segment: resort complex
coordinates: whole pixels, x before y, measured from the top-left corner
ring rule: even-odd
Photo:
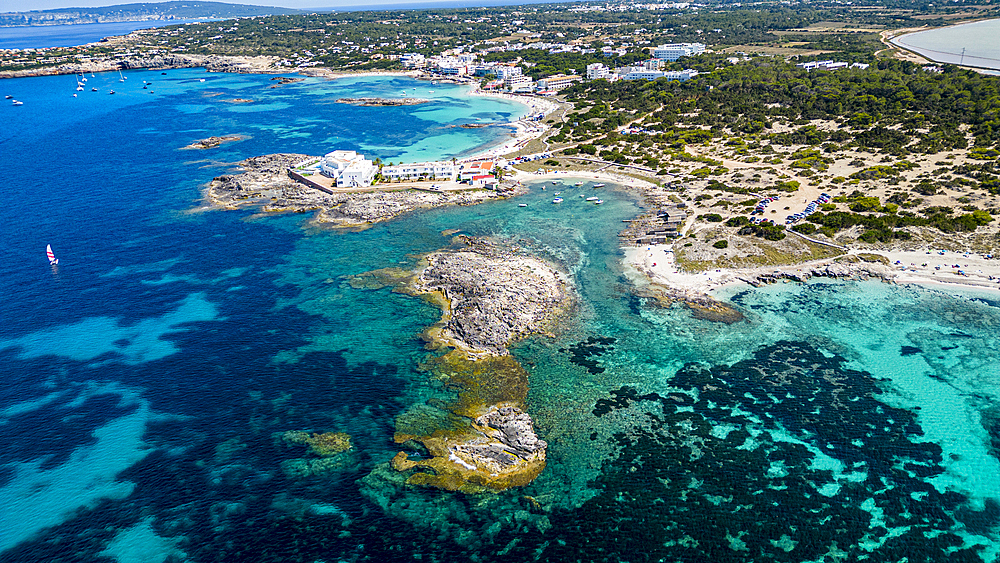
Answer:
[[[300,162],[289,168],[290,176],[312,187],[331,188],[362,188],[382,184],[431,181],[438,182],[459,182],[478,187],[494,186],[496,182],[494,173],[497,168],[509,169],[510,165],[506,159],[478,159],[389,164],[384,165],[378,160],[367,160],[364,155],[351,150],[334,150],[321,157]]]

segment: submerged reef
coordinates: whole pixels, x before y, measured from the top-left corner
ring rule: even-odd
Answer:
[[[309,433],[302,431],[287,431],[282,436],[282,440],[288,444],[304,444],[309,446],[309,451],[322,457],[326,457],[334,455],[347,450],[352,447],[350,435],[342,432]]]
[[[577,508],[555,509],[548,514],[552,527],[543,535],[524,536],[506,557],[553,561],[600,560],[657,561],[948,561],[977,562],[986,537],[967,535],[980,522],[995,518],[957,492],[938,489],[931,481],[944,472],[941,446],[925,441],[915,413],[881,402],[881,382],[866,372],[848,369],[846,359],[803,342],[783,341],[760,349],[751,357],[730,366],[685,365],[670,381],[671,392],[644,392],[624,386],[594,404],[593,415],[606,420],[590,438],[615,444],[619,454],[603,463],[600,476],[592,483],[600,492]],[[513,538],[497,537],[497,544]]]
[[[548,334],[557,316],[573,302],[565,274],[543,260],[519,254],[514,246],[485,239],[455,237],[460,247],[433,253],[423,258],[419,271],[406,276],[397,270],[382,270],[353,277],[349,282],[353,287],[376,288],[393,284],[397,291],[424,298],[442,308],[442,319],[423,333],[429,349],[436,351],[420,367],[455,396],[452,401],[416,406],[397,418],[395,440],[419,456],[411,460],[410,454],[401,451],[392,461],[392,469],[409,474],[405,483],[471,493],[528,485],[545,467],[546,442],[537,437],[531,417],[524,409],[529,385],[527,371],[508,353],[507,346],[531,334]]]
[[[298,479],[310,477],[317,477],[345,470],[353,464],[345,452],[352,450],[351,435],[341,432],[310,433],[296,430],[284,432],[276,435],[277,440],[288,446],[297,446],[304,445],[308,446],[308,453],[315,457],[288,459],[281,462],[281,468],[287,478]]]
[[[743,320],[744,316],[740,311],[725,303],[717,300],[706,294],[698,292],[679,290],[653,283],[635,286],[631,290],[634,295],[645,300],[650,305],[661,308],[668,308],[676,302],[683,303],[691,312],[693,317],[703,320],[732,324]]]

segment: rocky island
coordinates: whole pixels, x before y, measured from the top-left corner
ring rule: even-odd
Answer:
[[[267,212],[315,212],[314,223],[349,229],[363,229],[377,223],[420,208],[432,208],[447,205],[471,205],[517,193],[514,184],[504,191],[472,188],[446,191],[427,191],[414,189],[418,184],[389,184],[372,186],[364,191],[350,190],[326,192],[295,180],[288,174],[297,164],[314,157],[308,155],[283,153],[253,157],[238,163],[243,172],[214,178],[205,191],[206,198],[215,206],[226,209],[234,209],[245,206],[256,206]]]
[[[241,135],[228,135],[224,136],[214,136],[204,139],[197,140],[182,148],[185,149],[209,149],[218,147],[222,144],[242,140],[247,138]]]
[[[431,100],[420,98],[390,98],[368,97],[363,97],[359,98],[338,98],[335,103],[348,104],[358,106],[372,107],[387,106],[406,106],[430,103]]]
[[[426,338],[430,344],[451,346],[474,358],[486,355],[505,356],[510,344],[530,334],[547,333],[553,317],[568,301],[566,276],[539,259],[517,254],[515,250],[481,239],[459,237],[470,246],[468,250],[437,252],[426,257],[427,265],[414,279],[408,289],[409,293],[416,295],[434,294],[438,297],[435,301],[445,304],[442,320],[427,331]]]
[[[525,405],[528,388],[528,374],[509,353],[506,346],[531,334],[547,334],[560,314],[574,303],[566,274],[543,260],[519,254],[517,249],[503,243],[460,236],[455,241],[464,248],[444,250],[427,255],[417,273],[378,271],[353,281],[369,286],[372,274],[395,285],[397,291],[427,298],[442,309],[442,319],[423,333],[430,349],[451,348],[446,354],[430,358],[424,365],[431,376],[459,393],[455,401],[437,406],[449,413],[447,426],[418,408],[397,418],[395,441],[422,455],[414,461],[403,451],[392,460],[394,470],[410,473],[406,483],[467,492],[501,490],[530,483],[544,468],[547,443],[537,437]]]

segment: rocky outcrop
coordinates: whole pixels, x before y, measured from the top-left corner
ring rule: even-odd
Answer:
[[[894,281],[896,274],[887,266],[878,261],[851,260],[855,256],[845,256],[826,264],[802,267],[793,270],[783,269],[777,269],[771,272],[761,272],[742,277],[743,281],[755,286],[786,280],[797,282],[805,282],[815,277],[863,280],[875,279],[886,282]]]
[[[539,439],[535,433],[531,416],[514,407],[503,406],[476,419],[477,428],[483,429],[484,434],[490,438],[490,442],[483,444],[461,444],[455,447],[455,451],[475,460],[479,464],[485,465],[495,472],[505,471],[517,464],[519,460],[527,460],[544,459],[547,443]]]
[[[242,140],[246,137],[239,135],[229,135],[225,136],[214,136],[204,139],[197,140],[186,146],[185,149],[206,149],[215,148],[225,143]]]
[[[336,103],[347,104],[358,106],[374,107],[381,106],[403,106],[416,105],[430,103],[431,100],[419,98],[387,98],[365,97],[359,98],[341,98],[336,100]]]
[[[432,436],[418,439],[432,456],[428,459],[410,460],[406,453],[400,452],[392,461],[393,468],[403,472],[414,471],[407,479],[408,484],[426,486],[472,493],[487,490],[501,490],[530,483],[544,468],[547,444],[535,434],[531,417],[518,408],[507,405],[495,405],[485,414],[477,418],[468,430],[457,436],[446,437]]]
[[[411,289],[414,294],[440,292],[447,303],[442,321],[428,332],[431,341],[452,346],[472,354],[506,355],[510,343],[533,333],[545,333],[557,313],[569,303],[569,293],[564,275],[540,259],[516,255],[513,250],[477,239],[465,239],[471,245],[469,250],[437,252],[426,257],[427,265],[418,275]]]
[[[436,252],[425,257],[423,268],[407,278],[388,271],[374,273],[377,281],[367,276],[352,278],[352,285],[376,288],[382,283],[396,283],[398,291],[426,297],[442,309],[442,319],[423,334],[430,348],[452,347],[447,354],[430,356],[421,367],[456,394],[451,404],[440,402],[397,416],[395,440],[421,453],[421,459],[412,460],[402,451],[392,460],[392,468],[409,473],[406,483],[466,492],[501,490],[530,483],[545,467],[546,442],[536,436],[531,418],[523,409],[528,390],[528,374],[507,349],[508,345],[530,334],[547,333],[557,316],[573,301],[564,274],[541,259],[521,255],[519,249],[507,243],[480,238],[455,237],[464,247]]]

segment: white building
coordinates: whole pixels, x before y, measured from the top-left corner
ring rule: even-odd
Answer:
[[[706,47],[703,43],[677,43],[675,44],[663,44],[653,49],[653,54],[654,58],[670,61],[675,61],[683,56],[693,56],[704,52]]]
[[[834,71],[842,69],[851,68],[867,69],[869,65],[861,63],[855,63],[850,65],[846,62],[837,62],[830,60],[825,60],[823,61],[814,61],[796,64],[796,67],[811,71],[811,70]]]
[[[320,164],[320,170],[323,175],[335,179],[336,187],[349,187],[370,186],[377,171],[373,161],[365,159],[363,155],[350,150],[336,150],[325,155]]]
[[[529,76],[519,75],[508,78],[504,82],[505,86],[512,92],[531,92],[534,85],[532,80]]]
[[[609,79],[611,75],[611,69],[600,63],[588,64],[586,68],[588,80],[605,79]]]
[[[493,70],[499,80],[506,81],[514,77],[522,76],[523,72],[520,66],[512,65],[497,65]]]
[[[537,87],[538,91],[558,91],[570,86],[575,82],[580,81],[583,77],[576,75],[568,75],[559,74],[540,79],[537,82]]]
[[[417,53],[405,53],[400,58],[401,65],[405,68],[422,68],[427,65],[424,55]]]
[[[448,181],[454,181],[457,174],[457,166],[453,163],[449,161],[438,161],[434,162],[427,162],[408,164],[400,164],[389,166],[383,166],[381,175],[391,181],[399,181],[421,179]]]
[[[504,167],[505,162],[483,161],[478,161],[464,164],[459,172],[459,181],[472,181],[477,177],[482,179],[488,176],[492,177],[492,171],[497,166]]]
[[[663,71],[647,70],[642,67],[630,67],[628,71],[622,75],[622,79],[627,80],[655,80],[659,78],[665,78],[669,80],[685,81],[693,78],[697,76],[698,72],[692,69],[687,69],[680,71]]]

